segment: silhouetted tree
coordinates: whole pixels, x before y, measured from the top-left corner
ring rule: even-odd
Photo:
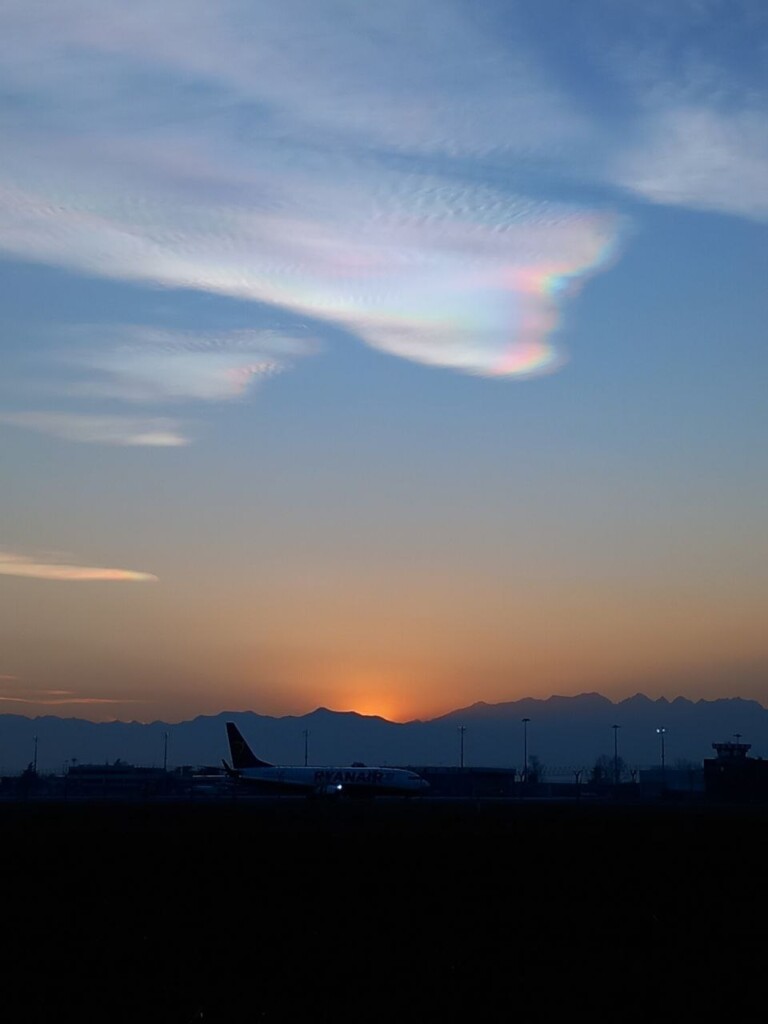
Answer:
[[[528,759],[528,781],[531,783],[537,783],[542,781],[545,773],[545,767],[542,763],[539,757],[535,755],[531,755]]]
[[[624,760],[620,756],[615,762],[613,756],[604,754],[596,759],[590,774],[590,783],[593,785],[609,785],[614,783],[615,779],[615,773],[617,776],[616,781],[621,782],[628,774],[627,766]]]

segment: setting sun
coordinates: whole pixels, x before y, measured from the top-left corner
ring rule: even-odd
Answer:
[[[362,670],[341,673],[339,678],[329,687],[335,709],[354,711],[365,716],[378,716],[393,722],[402,722],[413,718],[412,704],[407,691],[413,691],[413,684],[401,675],[391,671]]]

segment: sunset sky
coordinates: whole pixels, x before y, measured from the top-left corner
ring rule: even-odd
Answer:
[[[298,715],[321,705],[402,720],[436,715],[470,703],[597,690],[608,696],[744,696],[768,703],[768,334],[768,7],[760,0],[520,0],[388,0],[161,0],[5,1],[0,12],[0,354],[0,712],[174,721],[227,709]]]

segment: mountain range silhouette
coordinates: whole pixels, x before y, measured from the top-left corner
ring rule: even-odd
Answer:
[[[528,755],[537,757],[546,768],[591,766],[600,755],[613,755],[615,734],[620,757],[631,767],[650,767],[660,762],[659,727],[664,729],[666,765],[673,767],[680,761],[699,763],[713,754],[711,744],[739,737],[752,745],[751,756],[768,756],[768,711],[759,702],[736,697],[693,701],[682,697],[654,700],[640,693],[616,703],[596,692],[577,695],[527,698],[492,705],[481,701],[429,720],[394,723],[378,717],[320,707],[304,716],[271,717],[248,711],[227,711],[178,723],[92,722],[72,717],[0,715],[0,772],[19,772],[34,759],[36,737],[38,770],[59,773],[72,763],[105,763],[120,759],[134,764],[162,765],[167,752],[167,765],[219,765],[228,754],[224,722],[235,721],[255,751],[266,760],[281,764],[304,764],[304,731],[308,732],[309,764],[327,764],[456,765],[459,759],[459,726],[464,726],[465,766],[521,767],[523,760],[523,718],[527,718]]]

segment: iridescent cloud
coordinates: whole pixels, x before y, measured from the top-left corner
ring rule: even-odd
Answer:
[[[623,223],[601,203],[562,204],[534,198],[529,189],[545,180],[566,196],[575,183],[618,185],[651,200],[764,216],[766,203],[764,90],[747,81],[725,111],[718,111],[718,85],[697,86],[708,74],[671,61],[665,47],[684,26],[665,10],[663,23],[641,3],[626,5],[633,38],[657,40],[645,50],[615,50],[604,20],[584,12],[600,40],[594,71],[627,91],[627,116],[619,133],[599,102],[579,103],[549,73],[515,8],[478,19],[469,3],[395,0],[385,6],[338,1],[286,0],[277,20],[269,4],[180,2],[122,5],[77,0],[43,19],[23,2],[6,4],[7,31],[0,38],[0,86],[24,102],[10,105],[4,125],[7,154],[0,180],[0,243],[7,252],[91,274],[250,299],[345,328],[375,348],[426,364],[492,376],[525,377],[555,369],[564,361],[556,339],[567,297],[618,253]],[[102,381],[82,386],[104,396],[137,400],[230,397],[284,365],[279,353],[244,361],[242,352],[163,351],[151,346],[91,353]],[[710,69],[706,51],[695,66]],[[694,88],[697,102],[682,102]]]
[[[38,55],[34,76],[15,48],[8,52],[5,75],[16,90],[35,97],[41,122],[10,118],[10,164],[0,180],[0,239],[9,252],[93,274],[250,299],[344,328],[373,347],[422,363],[492,376],[528,376],[554,369],[563,361],[551,338],[560,322],[564,296],[615,253],[621,223],[608,211],[548,202],[488,185],[481,160],[493,152],[519,161],[554,153],[567,141],[583,148],[590,137],[589,124],[564,92],[552,88],[534,62],[519,51],[511,53],[469,17],[465,6],[426,3],[421,11],[400,0],[386,10],[336,2],[319,16],[315,3],[293,0],[279,22],[261,5],[141,7],[141,17],[111,6],[108,19],[91,3],[80,3],[49,25],[13,5],[13,24],[27,54]],[[151,349],[94,353],[92,366],[103,374],[100,394],[120,398],[225,397],[283,364],[279,357],[242,363],[233,352],[170,354]],[[84,59],[99,70],[99,97],[84,94],[78,72]],[[157,79],[152,89],[145,84],[149,68]],[[87,148],[75,141],[86,132]]]
[[[148,573],[122,569],[83,566],[53,562],[39,562],[30,557],[0,550],[0,575],[4,575],[58,581],[80,582],[97,581],[128,582],[156,582],[159,578]]]
[[[295,173],[283,179],[284,209],[280,216],[245,209],[214,210],[199,223],[189,223],[170,200],[155,212],[157,219],[174,225],[145,232],[118,210],[91,218],[85,232],[79,210],[62,199],[54,211],[42,196],[28,204],[35,212],[36,231],[25,234],[25,253],[58,262],[79,263],[82,270],[200,289],[260,301],[346,328],[372,346],[416,361],[480,374],[525,376],[555,368],[561,360],[550,339],[559,322],[562,300],[615,253],[623,224],[615,214],[529,200],[479,187],[455,186],[436,178],[381,171],[374,181],[355,180],[355,168],[346,168],[350,177],[337,179],[334,190]],[[107,378],[93,390],[118,397],[187,396],[217,399],[233,393],[246,381],[275,371],[281,364],[274,354],[248,363],[242,351],[173,351],[148,345],[97,352],[88,357]],[[121,242],[126,236],[142,247],[133,259]]]

